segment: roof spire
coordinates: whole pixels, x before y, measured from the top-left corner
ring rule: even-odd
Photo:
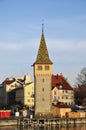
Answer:
[[[42,20],[42,34],[44,31],[44,20]]]
[[[44,27],[44,24],[42,24],[42,33],[41,37],[40,44],[38,51],[37,58],[35,63],[40,63],[40,64],[42,63],[49,64],[47,63],[52,64],[51,60],[50,60],[47,48],[44,36],[44,29],[43,31]]]

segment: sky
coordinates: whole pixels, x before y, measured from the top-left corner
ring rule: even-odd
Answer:
[[[65,78],[67,78],[68,82],[73,86],[75,84],[77,76],[80,72],[82,68],[86,67],[86,0],[0,0],[0,84],[5,78],[10,77],[20,77],[26,74],[30,74],[33,81],[33,67],[31,67],[36,59],[37,54],[40,42],[42,30],[42,24],[44,24],[44,33],[47,46],[50,58],[52,60],[53,64],[53,74],[58,74],[62,73]]]

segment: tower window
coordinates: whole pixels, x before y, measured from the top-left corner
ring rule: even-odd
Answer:
[[[49,70],[49,66],[45,66],[45,70]]]
[[[43,93],[44,92],[44,88],[42,88]]]
[[[42,101],[44,101],[44,98],[42,98]]]
[[[38,66],[38,70],[42,70],[42,66]]]
[[[42,82],[44,82],[45,81],[43,77]]]

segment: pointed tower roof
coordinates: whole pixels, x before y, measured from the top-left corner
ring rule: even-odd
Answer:
[[[42,24],[42,33],[40,43],[39,50],[38,51],[37,58],[35,62],[36,63],[41,64],[45,63],[43,64],[52,64],[51,60],[50,60],[47,48],[44,35],[43,26]]]

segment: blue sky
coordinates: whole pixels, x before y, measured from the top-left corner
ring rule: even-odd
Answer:
[[[71,85],[75,83],[77,75],[80,71],[82,68],[86,67],[86,13],[86,0],[0,0],[0,82],[2,82],[5,78],[13,76],[22,76],[28,73],[29,74],[33,77],[33,69],[31,66],[34,62],[36,58],[39,45],[41,36],[42,28],[42,23],[44,23],[44,32],[49,55],[53,63],[53,74],[62,73],[68,80]]]

